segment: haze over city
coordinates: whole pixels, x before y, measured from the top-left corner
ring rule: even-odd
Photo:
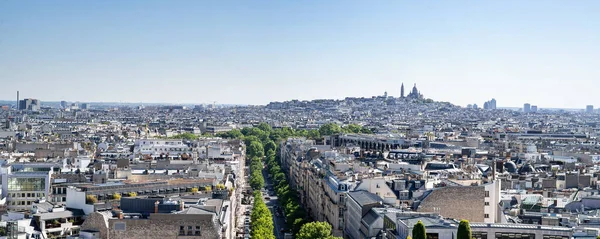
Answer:
[[[600,50],[599,1],[450,1],[434,2],[392,1],[1,1],[0,9],[0,99],[11,100],[18,89],[22,96],[50,101],[203,103],[238,104],[258,104],[295,99],[324,99],[381,95],[386,91],[392,96],[399,96],[401,83],[410,88],[416,83],[424,97],[464,106],[496,98],[499,107],[520,107],[526,102],[544,107],[559,108],[583,108],[587,105],[600,105],[600,96],[596,94],[600,70],[597,66]]]

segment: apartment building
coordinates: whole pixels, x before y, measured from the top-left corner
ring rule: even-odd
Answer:
[[[490,183],[478,186],[447,186],[434,189],[427,193],[420,203],[416,205],[415,211],[422,212],[438,213],[444,217],[460,219],[465,219],[474,222],[494,223],[502,221],[502,213],[499,206],[500,200],[500,181],[497,180]]]
[[[17,211],[25,211],[30,209],[32,204],[41,199],[46,200],[49,196],[51,185],[51,177],[53,173],[52,168],[47,171],[30,171],[26,170],[18,171],[13,171],[13,166],[6,166],[1,168],[0,169],[0,174],[2,182],[2,197],[6,199],[6,205],[8,210]]]
[[[175,159],[180,157],[184,154],[188,155],[192,155],[193,159],[197,157],[195,150],[191,147],[186,144],[181,140],[172,139],[140,139],[135,141],[133,153],[135,157],[140,158],[149,157],[153,159],[160,158],[164,158]]]

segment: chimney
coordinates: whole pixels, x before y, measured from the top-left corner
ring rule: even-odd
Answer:
[[[19,102],[20,100],[19,95],[19,91],[17,91],[17,100],[16,104],[17,102],[16,106],[16,110],[19,110]]]
[[[154,205],[154,213],[158,213],[158,207],[160,203],[159,201],[156,201]]]
[[[123,220],[123,216],[124,216],[122,211],[120,211],[118,215],[119,219],[122,220]]]
[[[495,159],[494,157],[493,162],[492,178],[492,181],[495,181],[496,177],[497,163],[496,157]]]
[[[185,207],[184,205],[184,201],[182,200],[180,200],[179,203],[180,207],[180,211],[183,211]]]

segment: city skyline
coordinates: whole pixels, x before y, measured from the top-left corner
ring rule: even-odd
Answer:
[[[600,97],[595,94],[593,85],[600,74],[594,65],[600,49],[595,43],[600,37],[600,30],[592,23],[600,3],[593,1],[580,1],[573,3],[550,1],[539,4],[533,2],[511,1],[478,3],[459,1],[438,4],[401,2],[369,3],[355,1],[343,2],[280,3],[274,2],[235,3],[166,2],[154,1],[118,1],[62,3],[38,1],[5,1],[0,4],[0,97],[9,101],[18,89],[26,97],[49,101],[114,102],[217,103],[224,104],[265,104],[272,101],[327,99],[381,95],[400,96],[400,83],[405,82],[407,88],[416,83],[424,97],[464,106],[475,103],[480,104],[492,98],[497,99],[499,107],[518,107],[527,102],[546,108],[584,108],[588,105],[599,105]]]

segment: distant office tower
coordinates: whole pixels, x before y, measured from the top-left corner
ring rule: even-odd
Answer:
[[[524,113],[528,113],[531,112],[531,105],[529,103],[525,103],[523,107],[523,111]]]
[[[586,113],[594,113],[594,106],[592,105],[587,105],[586,108]]]
[[[497,100],[493,99],[492,100],[484,102],[483,108],[485,109],[489,109],[491,110],[496,109],[496,101]]]
[[[41,106],[41,102],[39,100],[35,99],[24,99],[19,102],[19,110],[27,110],[36,111],[40,110]]]
[[[538,111],[538,107],[536,105],[532,105],[531,107],[531,111],[532,113],[536,113]]]
[[[469,103],[467,106],[468,109],[471,109],[472,107],[471,103],[470,105]]]
[[[89,107],[89,103],[82,103],[80,108],[83,110],[88,110],[90,106]]]
[[[68,107],[68,102],[66,101],[61,101],[60,104],[62,106],[60,107],[64,109]]]
[[[402,82],[401,89],[401,93],[400,97],[403,98],[404,98],[404,86]]]
[[[477,109],[478,107],[478,105],[477,104],[473,104],[473,109]]]

